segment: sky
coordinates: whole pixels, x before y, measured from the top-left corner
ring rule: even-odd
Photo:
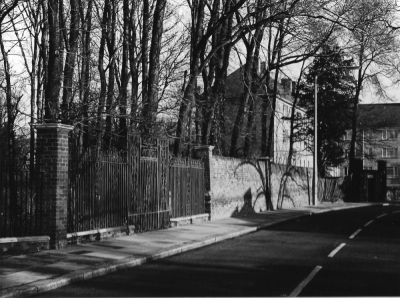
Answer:
[[[384,79],[383,83],[388,96],[392,100],[384,100],[380,99],[374,94],[375,92],[373,88],[366,83],[361,94],[361,103],[364,104],[392,103],[400,103],[400,84],[393,86],[392,82],[388,79]],[[300,70],[300,65],[296,65],[287,70],[287,72],[292,79],[293,80],[298,78]],[[355,77],[357,74],[357,70],[353,70]]]

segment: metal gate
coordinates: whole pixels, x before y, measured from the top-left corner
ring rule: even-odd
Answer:
[[[185,217],[205,213],[205,196],[204,173],[204,164],[199,160],[177,158],[171,159],[169,170],[169,191],[172,217],[176,218],[179,217]]]
[[[132,189],[129,201],[127,216],[129,225],[134,225],[136,230],[140,232],[164,228],[169,227],[169,217],[170,211],[168,199],[168,173],[169,159],[168,140],[163,139],[149,138],[144,139],[134,136],[129,136],[128,141],[128,161],[131,180],[131,189]]]

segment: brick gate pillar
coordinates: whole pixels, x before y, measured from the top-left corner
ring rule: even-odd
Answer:
[[[212,185],[212,173],[213,169],[212,164],[212,150],[213,150],[215,146],[198,146],[200,147],[195,147],[194,149],[196,153],[196,157],[202,160],[204,164],[204,172],[205,194],[205,212],[209,214],[211,214],[211,209]]]
[[[66,236],[67,232],[67,210],[68,188],[68,132],[74,128],[72,126],[55,123],[46,123],[44,124],[36,124],[35,126],[37,133],[37,148],[40,160],[40,169],[44,172],[42,184],[42,199],[43,207],[42,232],[46,235],[50,237],[50,247],[54,249],[58,249],[66,246],[67,242]]]

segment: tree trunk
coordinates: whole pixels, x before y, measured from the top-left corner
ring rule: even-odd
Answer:
[[[361,48],[360,53],[359,62],[360,68],[358,72],[358,76],[357,83],[356,93],[353,100],[353,104],[352,125],[352,135],[350,143],[349,158],[349,175],[350,175],[355,172],[354,171],[354,163],[356,156],[355,152],[357,133],[357,126],[358,110],[359,98],[362,86],[362,74],[363,56],[362,54],[363,48]]]
[[[4,72],[6,84],[6,97],[7,119],[7,128],[6,132],[7,142],[7,155],[9,162],[8,172],[9,176],[10,196],[10,202],[11,212],[17,212],[17,188],[15,184],[15,164],[16,160],[14,124],[15,118],[13,111],[11,79],[10,66],[7,52],[4,47],[2,27],[0,22],[0,48],[3,58]],[[11,215],[14,216],[15,214]]]
[[[45,98],[45,120],[48,122],[57,122],[59,117],[59,96],[61,84],[60,52],[60,36],[59,32],[60,28],[59,23],[59,0],[49,0],[47,14],[48,12],[49,30],[49,42],[48,75],[48,82],[46,87]]]
[[[129,27],[130,23],[129,6],[129,0],[123,0],[123,46],[122,50],[121,81],[121,86],[119,94],[120,98],[119,103],[120,116],[119,121],[119,148],[126,148],[127,144],[127,120],[126,116],[127,104],[127,88],[129,80],[128,73],[128,67],[129,59],[128,55],[129,51]]]
[[[244,119],[246,115],[246,108],[248,107],[248,103],[250,95],[250,87],[252,80],[252,74],[251,74],[254,56],[253,54],[254,48],[254,39],[247,47],[246,63],[245,63],[243,71],[243,92],[241,96],[239,108],[236,115],[235,122],[232,133],[231,140],[230,156],[237,156],[238,152],[237,153],[238,147],[238,143],[243,127]]]
[[[177,126],[176,137],[174,145],[174,154],[179,157],[184,148],[185,144],[185,140],[187,133],[187,129],[189,113],[194,103],[195,98],[194,94],[195,88],[195,83],[197,78],[197,74],[196,69],[190,72],[192,74],[189,80],[188,85],[185,90],[183,98],[181,102]]]
[[[112,121],[112,116],[114,109],[113,105],[114,99],[115,74],[115,66],[114,68],[115,60],[115,33],[114,35],[116,23],[116,9],[115,0],[112,0],[109,5],[110,5],[111,21],[108,26],[108,41],[109,39],[108,47],[108,51],[110,56],[109,59],[109,68],[108,87],[106,109],[107,113],[106,120],[106,128],[104,140],[105,147],[108,151],[111,149]]]
[[[148,78],[149,74],[148,65],[148,58],[149,52],[148,54],[149,31],[150,13],[149,4],[149,0],[143,0],[143,12],[142,35],[141,47],[142,61],[142,116],[140,128],[141,132],[144,132],[146,126],[145,119],[143,119],[143,112],[147,109],[146,105],[148,104],[147,94],[148,96]]]
[[[109,0],[106,0],[104,4],[103,17],[101,23],[102,32],[101,35],[99,51],[98,68],[100,79],[100,88],[99,101],[97,113],[97,125],[96,140],[96,144],[97,150],[100,150],[101,146],[103,131],[103,116],[105,104],[105,101],[107,93],[107,88],[106,73],[104,69],[104,59],[105,47],[107,32],[107,25],[109,21],[108,19],[109,13]]]
[[[47,0],[43,0],[41,3],[43,20],[42,21],[43,23],[41,39],[41,45],[42,69],[43,75],[42,94],[40,106],[40,119],[44,122],[44,115],[46,103],[45,94],[48,84],[48,66],[49,60],[48,62],[49,56],[48,54],[49,50],[49,21],[47,16],[48,12],[48,7]],[[39,103],[38,106],[39,108]]]
[[[72,93],[73,78],[75,66],[77,49],[78,49],[79,27],[78,4],[78,0],[70,0],[71,17],[70,24],[70,34],[68,43],[67,52],[64,69],[64,75],[62,103],[61,107],[62,113],[62,119],[63,123],[70,123],[68,112],[73,100]]]
[[[195,103],[195,97],[194,93],[197,79],[199,72],[198,65],[200,60],[201,50],[197,45],[202,35],[204,19],[204,14],[205,0],[199,0],[198,5],[192,9],[192,25],[191,32],[192,30],[191,43],[191,58],[189,79],[180,106],[174,146],[174,154],[177,156],[181,155],[184,148],[187,131],[189,113]]]
[[[166,5],[167,0],[157,0],[153,18],[153,27],[151,44],[149,62],[149,70],[146,101],[144,102],[143,109],[143,119],[145,126],[144,133],[152,133],[152,127],[156,120],[157,111],[158,105],[158,92],[159,70],[159,65],[163,27],[164,16]]]
[[[254,133],[253,129],[254,121],[254,109],[255,105],[258,100],[258,96],[262,78],[263,78],[263,74],[259,73],[259,69],[260,61],[259,56],[261,45],[263,39],[265,26],[260,26],[262,27],[257,28],[255,33],[253,37],[251,37],[255,40],[254,51],[254,58],[252,59],[251,72],[251,78],[250,89],[246,89],[251,92],[248,115],[246,133],[244,143],[244,156],[249,159],[254,137]]]
[[[83,148],[86,149],[89,147],[90,140],[89,125],[89,102],[90,68],[90,55],[91,47],[90,49],[91,37],[92,15],[92,0],[89,0],[85,19],[86,21],[85,35],[84,42],[83,65],[82,69],[83,75],[83,80],[82,78],[83,84],[83,122]]]
[[[275,115],[276,111],[277,89],[279,72],[279,68],[277,68],[275,74],[273,91],[272,98],[272,109],[270,117],[270,121],[269,126],[267,144],[266,151],[262,151],[260,155],[265,156],[272,158],[274,158],[274,152],[275,154],[273,147],[275,143]],[[278,64],[279,62],[279,58],[280,54],[278,54]]]
[[[129,33],[129,57],[131,77],[131,100],[130,123],[130,130],[135,131],[137,127],[136,124],[136,117],[137,109],[139,80],[138,63],[138,59],[139,59],[136,55],[135,51],[136,45],[136,33],[135,20],[134,15],[137,8],[137,3],[133,1],[130,14]]]

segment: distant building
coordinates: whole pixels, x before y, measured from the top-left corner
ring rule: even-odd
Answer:
[[[292,110],[293,102],[292,91],[295,87],[295,82],[283,77],[278,84],[278,92],[277,96],[273,137],[274,143],[272,156],[275,163],[286,164],[289,150],[290,124],[290,117]],[[225,112],[225,132],[224,137],[225,151],[229,151],[231,144],[231,137],[242,95],[243,89],[243,69],[239,68],[228,76],[226,81]],[[260,93],[250,98],[254,103],[254,125],[252,133],[252,147],[250,155],[256,156],[260,156],[261,146],[261,132],[262,100],[268,99],[267,89],[265,84],[260,87]],[[294,151],[293,158],[293,165],[308,167],[312,167],[313,163],[312,154],[306,150],[304,142],[295,142],[293,146]],[[245,135],[249,132],[245,130],[239,137],[238,143],[239,151],[243,150]],[[270,102],[268,107],[267,124],[267,132],[268,134],[270,118],[272,115],[272,102]],[[296,114],[305,115],[305,110],[296,107]],[[242,125],[246,128],[247,117]],[[261,64],[261,71],[263,68],[263,64]]]
[[[399,154],[400,142],[400,104],[392,104],[359,104],[356,149],[356,157],[363,159],[363,166],[365,170],[377,170],[376,160],[387,160],[387,187],[393,187],[400,188],[400,158]],[[351,137],[351,130],[347,130],[344,138],[348,147]],[[347,175],[348,171],[348,162],[342,166],[342,175]]]

